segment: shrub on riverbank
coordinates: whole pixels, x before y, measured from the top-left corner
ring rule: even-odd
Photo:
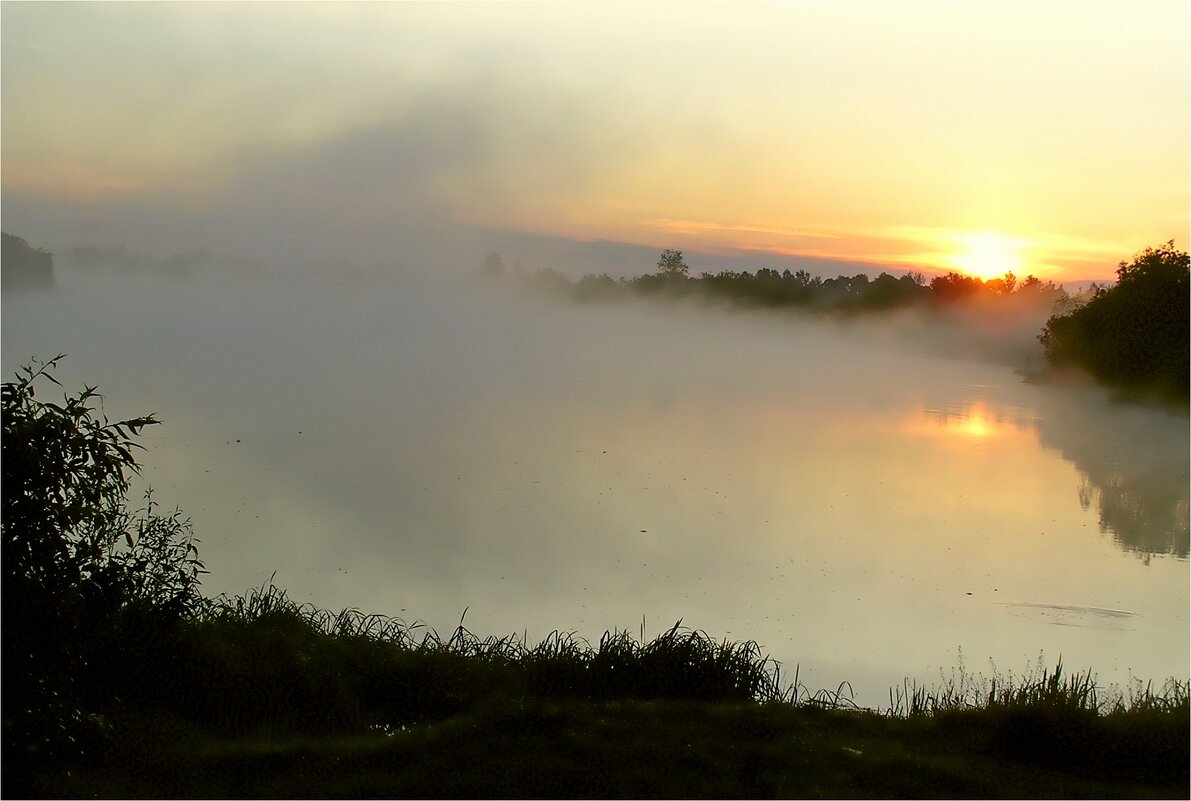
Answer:
[[[170,625],[199,606],[199,576],[204,570],[191,537],[189,523],[179,512],[161,515],[150,494],[143,509],[129,510],[126,499],[131,474],[138,472],[135,436],[156,421],[150,416],[112,422],[92,406],[99,397],[92,386],[58,404],[37,399],[35,382],[42,379],[58,384],[49,373],[61,356],[33,368],[24,366],[14,382],[3,384],[3,506],[0,518],[3,546],[3,739],[5,756],[30,759],[72,756],[90,750],[101,729],[92,713],[104,682],[96,668],[106,650],[133,645],[153,627]]]
[[[1147,248],[1128,263],[1122,261],[1117,269],[1118,283],[1110,289],[1101,289],[1087,304],[1066,314],[1050,317],[1040,337],[1048,360],[1054,366],[1075,365],[1109,384],[1140,391],[1151,391],[1186,401],[1191,385],[1191,279],[1191,259],[1171,241],[1156,249]]]

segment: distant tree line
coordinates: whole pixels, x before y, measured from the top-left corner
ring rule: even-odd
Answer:
[[[653,272],[617,280],[606,274],[586,274],[576,282],[550,267],[534,272],[514,269],[516,279],[534,289],[569,297],[580,303],[612,301],[629,297],[690,298],[744,307],[801,309],[844,314],[913,308],[941,309],[958,303],[1011,301],[1047,310],[1052,314],[1038,338],[1052,367],[1076,366],[1110,385],[1186,400],[1189,393],[1189,278],[1188,253],[1176,250],[1172,241],[1156,249],[1147,249],[1118,267],[1116,284],[1112,288],[1094,284],[1085,292],[1072,296],[1056,283],[1030,275],[1020,280],[1011,272],[990,281],[952,271],[928,280],[915,270],[896,277],[884,271],[874,279],[863,273],[826,279],[798,270],[762,268],[754,272],[729,270],[693,276],[680,250],[663,250]],[[501,256],[492,252],[484,262],[485,273],[495,277],[507,273]]]
[[[100,247],[89,245],[73,248],[62,255],[66,264],[91,270],[103,269],[116,270],[128,273],[153,273],[175,277],[184,277],[202,268],[212,259],[204,250],[184,254],[178,253],[162,258],[146,255],[128,250],[124,245],[113,247]]]
[[[1072,300],[1061,287],[1031,275],[1019,281],[1013,273],[987,281],[953,272],[935,277],[928,282],[922,273],[912,271],[897,277],[884,271],[874,279],[863,273],[824,279],[808,272],[762,268],[754,272],[725,270],[715,273],[704,272],[693,278],[680,250],[664,250],[654,272],[616,280],[606,274],[587,274],[576,282],[550,267],[534,273],[519,272],[520,280],[546,291],[567,295],[580,302],[599,302],[634,296],[670,298],[697,298],[743,306],[771,308],[802,308],[840,312],[889,310],[925,305],[939,306],[980,297],[1027,297],[1052,306]],[[504,274],[503,262],[498,254],[488,254],[484,270],[491,275]]]

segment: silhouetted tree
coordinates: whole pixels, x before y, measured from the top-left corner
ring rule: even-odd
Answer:
[[[984,283],[982,288],[987,292],[994,295],[1011,295],[1015,290],[1017,283],[1017,279],[1014,273],[1008,271],[1003,277],[990,279]]]
[[[689,268],[685,262],[681,251],[667,249],[662,252],[657,263],[657,273],[662,276],[667,277],[678,277],[685,278],[688,276]]]
[[[1117,272],[1118,283],[1110,289],[1098,289],[1091,300],[1076,310],[1049,318],[1039,338],[1052,365],[1071,364],[1082,368],[1106,382],[1123,386],[1150,388],[1181,398],[1188,397],[1190,349],[1189,344],[1189,293],[1191,266],[1187,253],[1175,249],[1173,240],[1156,249],[1148,248],[1135,256],[1132,262],[1120,262]]]
[[[980,291],[983,283],[979,278],[965,275],[955,272],[950,272],[945,275],[933,278],[929,284],[933,297],[937,302],[944,303],[954,302],[971,296]]]

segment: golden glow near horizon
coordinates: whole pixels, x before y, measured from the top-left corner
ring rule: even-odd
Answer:
[[[975,232],[963,234],[959,237],[960,251],[951,258],[951,262],[960,272],[986,280],[1003,276],[1007,273],[1021,271],[1023,264],[1021,252],[1027,243],[993,232]]]
[[[1007,271],[1061,280],[1111,277],[1117,262],[1148,246],[1188,236],[1191,126],[1190,10],[1185,2],[1102,2],[1073,8],[1064,2],[802,2],[776,4],[262,3],[204,4],[2,4],[3,172],[6,214],[28,205],[136,209],[217,207],[251,188],[286,214],[317,213],[350,224],[392,209],[426,208],[445,223],[472,223],[585,240],[603,239],[715,253],[790,254],[933,271],[963,270],[985,278]]]

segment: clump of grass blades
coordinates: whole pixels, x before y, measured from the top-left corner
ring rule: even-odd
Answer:
[[[121,695],[126,701],[184,717],[205,728],[229,735],[269,731],[325,732],[387,728],[427,719],[441,719],[489,699],[544,697],[596,700],[682,699],[720,701],[780,700],[779,665],[763,655],[756,642],[717,642],[702,631],[684,629],[680,622],[647,643],[620,631],[606,632],[596,647],[572,633],[555,632],[531,647],[524,636],[478,637],[461,622],[447,638],[422,623],[347,610],[336,614],[294,601],[270,583],[239,596],[213,598],[192,614],[172,640],[155,644],[162,680],[151,687],[128,686]]]
[[[905,680],[902,686],[890,688],[890,705],[886,711],[889,715],[897,717],[919,717],[954,711],[986,708],[995,704],[1006,705],[1015,699],[1024,701],[1028,697],[1039,700],[1046,696],[1040,688],[1058,689],[1062,673],[1061,662],[1053,675],[1048,672],[1040,658],[1031,673],[1020,678],[1014,677],[1012,673],[1001,675],[994,670],[992,677],[971,673],[966,668],[961,650],[956,666],[949,676],[943,676],[941,670],[939,684],[921,687],[916,681]]]
[[[859,706],[854,699],[854,690],[849,681],[842,681],[834,691],[824,688],[812,692],[808,686],[799,680],[799,666],[796,666],[793,681],[773,699],[797,706],[808,706],[829,709],[859,711],[870,711]],[[780,664],[774,664],[774,686],[780,688],[784,686],[781,677]]]
[[[300,604],[290,599],[286,591],[270,584],[249,591],[243,596],[219,596],[203,606],[195,616],[196,620],[209,622],[234,623],[304,628],[333,637],[360,638],[390,642],[412,647],[417,644],[415,634],[425,626],[421,623],[407,624],[403,619],[376,614],[365,614],[356,609],[349,608],[335,614],[308,604]]]
[[[1044,669],[1038,679],[1022,681],[1018,684],[992,681],[985,704],[987,708],[1004,707],[1031,707],[1092,712],[1097,714],[1100,710],[1098,686],[1091,672],[1079,672],[1064,676],[1061,658],[1052,672]]]
[[[528,690],[546,696],[592,697],[592,666],[594,654],[589,643],[572,633],[565,633],[555,630],[535,646],[526,650],[521,656],[520,665]]]
[[[303,730],[346,730],[445,717],[472,702],[493,683],[492,670],[476,658],[484,649],[462,626],[447,642],[425,624],[348,609],[337,614],[290,600],[284,590],[268,585],[236,597],[215,599],[196,623],[192,659],[212,683],[202,695],[203,722],[232,734],[270,722],[283,728]],[[221,710],[219,719],[211,719],[213,710]]]
[[[783,695],[778,684],[778,664],[763,654],[755,641],[735,642],[725,640],[718,642],[700,630],[683,629],[679,620],[674,626],[648,643],[639,642],[626,632],[607,632],[602,639],[598,649],[591,658],[592,698],[636,697],[641,698],[700,699],[724,701],[777,700]]]
[[[1066,674],[1060,659],[1052,671],[1039,665],[1031,675],[978,677],[964,671],[961,657],[959,670],[936,687],[922,687],[909,683],[890,691],[889,715],[937,721],[954,735],[1016,760],[1050,768],[1078,769],[1090,775],[1129,781],[1185,781],[1188,777],[1187,751],[1191,741],[1187,702],[1191,682],[1170,679],[1158,688],[1137,682],[1124,694],[1114,687],[1101,688],[1091,670]]]
[[[1159,689],[1155,691],[1152,680],[1144,683],[1136,679],[1128,688],[1125,696],[1119,696],[1108,711],[1110,715],[1124,713],[1140,714],[1153,713],[1173,713],[1187,715],[1189,710],[1189,697],[1191,697],[1191,681],[1179,681],[1173,678],[1168,678]]]
[[[1188,709],[1188,683],[1170,678],[1155,691],[1153,683],[1134,682],[1125,694],[1115,687],[1101,687],[1090,670],[1066,674],[1061,658],[1053,670],[1044,667],[1040,657],[1032,672],[1019,676],[998,674],[995,669],[991,677],[968,672],[964,667],[961,653],[959,667],[934,686],[921,686],[907,679],[902,686],[890,689],[890,704],[885,712],[894,717],[917,717],[952,711],[1027,707],[1083,711],[1100,715],[1138,713],[1148,710],[1168,712]]]

